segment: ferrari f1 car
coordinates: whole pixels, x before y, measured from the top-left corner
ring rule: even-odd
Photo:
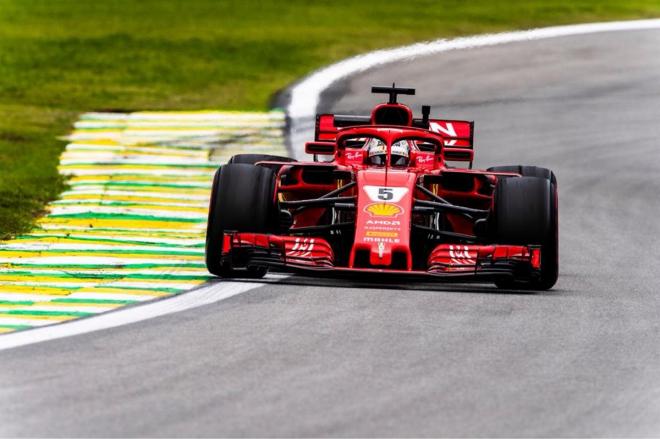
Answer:
[[[550,289],[558,278],[558,224],[557,181],[551,170],[533,166],[502,166],[481,170],[472,169],[474,122],[430,118],[430,106],[423,106],[421,118],[414,118],[410,107],[397,102],[397,95],[415,93],[414,89],[393,87],[373,87],[372,92],[389,94],[389,102],[376,105],[369,116],[317,115],[314,141],[306,143],[305,149],[315,160],[304,162],[285,157],[248,154],[238,154],[217,170],[213,182],[206,239],[206,266],[211,273],[223,277],[261,277],[271,268],[351,275],[362,273],[402,275],[448,281],[494,282],[500,288]]]

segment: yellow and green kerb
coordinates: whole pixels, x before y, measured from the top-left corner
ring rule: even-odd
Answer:
[[[283,138],[284,116],[282,112],[242,113],[209,111],[193,112],[85,113],[76,124],[60,161],[60,172],[68,177],[69,189],[48,206],[48,213],[33,232],[0,244],[0,334],[64,322],[183,292],[204,283],[209,277],[204,265],[204,240],[208,202],[212,178],[216,168],[234,154],[247,152],[286,155]]]

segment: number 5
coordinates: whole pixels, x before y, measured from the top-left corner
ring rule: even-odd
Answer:
[[[388,201],[392,199],[394,195],[393,194],[393,190],[390,188],[379,188],[378,195],[378,199],[386,201]]]

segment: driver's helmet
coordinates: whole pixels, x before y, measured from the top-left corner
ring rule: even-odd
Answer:
[[[368,153],[368,163],[372,165],[380,166],[384,166],[386,164],[387,148],[386,144],[381,140],[377,138],[371,138],[366,142],[365,147]]]
[[[387,150],[386,144],[378,138],[372,138],[367,141],[365,146],[368,152],[368,161],[370,165],[383,166],[386,164]],[[399,167],[408,165],[410,157],[410,145],[408,140],[400,140],[391,145],[391,165]]]
[[[391,165],[400,167],[408,165],[410,158],[410,142],[407,140],[400,140],[392,144],[391,149]]]

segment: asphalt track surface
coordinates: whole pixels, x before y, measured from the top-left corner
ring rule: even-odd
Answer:
[[[660,222],[660,31],[633,31],[551,39],[452,52],[385,66],[362,73],[323,94],[322,110],[365,113],[377,99],[368,94],[369,85],[392,83],[418,88],[414,105],[429,104],[448,117],[477,120],[477,165],[536,164],[556,170],[560,191],[560,279],[554,290],[536,294],[502,291],[490,286],[391,284],[298,277],[270,279],[268,285],[208,306],[116,328],[0,352],[0,435],[112,436],[190,435],[399,436],[449,435],[528,436],[656,436],[660,434]]]

